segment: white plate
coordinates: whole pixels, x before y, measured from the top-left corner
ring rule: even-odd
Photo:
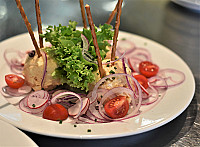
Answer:
[[[0,145],[1,147],[10,146],[30,146],[34,147],[34,146],[36,147],[37,146],[29,137],[19,130],[13,126],[1,120],[0,121]]]
[[[174,2],[184,7],[199,11],[200,11],[200,0],[171,0]]]
[[[4,97],[0,95],[0,118],[24,130],[40,134],[46,135],[66,138],[87,139],[91,139],[110,138],[119,137],[142,133],[159,127],[169,122],[175,118],[183,112],[187,108],[191,101],[193,97],[195,89],[195,85],[194,78],[191,71],[183,60],[174,53],[165,47],[155,42],[145,38],[139,36],[124,32],[120,32],[119,35],[120,38],[127,38],[135,43],[139,47],[143,47],[147,48],[150,52],[152,56],[153,62],[157,64],[162,68],[172,68],[180,70],[184,72],[186,77],[185,82],[179,86],[168,90],[166,94],[162,100],[152,109],[134,118],[132,118],[124,122],[119,122],[99,124],[78,124],[75,128],[73,124],[65,123],[60,124],[57,122],[47,120],[31,115],[19,110],[14,106],[8,103],[8,102]],[[4,76],[10,72],[3,58],[3,53],[6,49],[10,48],[24,50],[34,49],[28,34],[22,34],[4,41],[0,45],[0,72],[0,85],[5,85]],[[16,98],[16,103],[20,99]],[[87,132],[89,128],[92,132]]]

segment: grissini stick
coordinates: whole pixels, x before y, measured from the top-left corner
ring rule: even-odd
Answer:
[[[112,11],[106,23],[109,24],[111,23],[113,19],[115,14],[117,11],[118,3],[117,3],[114,10]]]
[[[82,17],[82,21],[83,21],[84,28],[87,28],[87,25],[85,13],[83,0],[80,0],[80,5]]]
[[[95,30],[95,29],[91,13],[90,8],[91,7],[87,4],[86,3],[85,7],[87,15],[88,21],[91,31],[92,36],[95,49],[95,50],[97,57],[98,66],[100,74],[100,76],[101,78],[105,76],[105,71],[103,70],[102,63],[102,59],[100,53],[98,44],[96,35]]]
[[[119,30],[120,23],[121,9],[122,4],[123,0],[118,0],[117,14],[116,17],[115,28],[114,32],[113,43],[111,55],[111,61],[114,61],[115,59],[115,55],[117,43],[117,41]]]
[[[41,34],[42,34],[42,30],[41,15],[39,3],[39,0],[35,0],[35,4],[36,14],[38,29],[38,34]],[[43,45],[43,39],[44,38],[40,37],[40,35],[39,35],[39,40],[40,48],[41,48],[45,47]]]
[[[34,34],[32,30],[31,25],[29,22],[27,17],[21,4],[21,1],[19,0],[15,0],[18,8],[20,11],[22,17],[24,21],[28,31],[31,38],[36,51],[38,55],[39,58],[41,55],[41,53],[35,38]]]

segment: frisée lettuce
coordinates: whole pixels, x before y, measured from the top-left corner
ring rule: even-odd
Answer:
[[[82,90],[89,91],[89,84],[95,81],[95,77],[94,72],[99,68],[96,64],[88,61],[83,58],[82,53],[83,47],[83,43],[81,37],[81,33],[87,38],[89,43],[89,47],[88,52],[92,55],[94,62],[96,59],[96,55],[92,37],[90,29],[85,29],[85,28],[81,31],[76,29],[77,22],[73,21],[69,21],[69,26],[62,26],[61,24],[58,26],[48,26],[47,31],[43,34],[41,34],[41,37],[45,38],[45,42],[49,42],[53,45],[50,47],[45,47],[47,53],[54,58],[58,65],[58,66],[53,73],[52,76],[60,79],[63,84],[65,83],[72,87],[78,88]],[[99,25],[99,29],[95,28],[97,39],[102,59],[104,59],[108,51],[106,47],[111,45],[106,40],[111,40],[114,34],[112,30],[112,26],[107,24]]]

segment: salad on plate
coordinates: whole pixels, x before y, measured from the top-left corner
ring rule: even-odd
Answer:
[[[40,48],[37,44],[27,18],[21,5],[20,0],[16,0],[17,5],[21,13],[33,42],[35,50],[23,52],[12,50],[6,50],[4,54],[5,59],[12,72],[12,73],[5,75],[5,80],[7,84],[3,86],[1,92],[6,97],[15,97],[22,96],[22,98],[16,106],[23,111],[42,118],[63,123],[79,123],[84,124],[109,123],[117,121],[122,122],[137,116],[153,108],[164,96],[168,89],[179,85],[184,82],[185,78],[184,73],[175,69],[165,69],[159,66],[159,64],[154,62],[148,49],[139,47],[131,41],[126,38],[118,39],[122,0],[119,0],[107,23],[101,25],[97,28],[94,24],[92,18],[89,5],[85,5],[88,21],[90,27],[87,27],[84,8],[82,0],[80,0],[83,20],[84,24],[84,28],[77,28],[77,21],[69,21],[69,26],[58,25],[60,26],[49,26],[44,34],[42,33],[39,6],[39,1],[36,1],[36,8],[39,34]],[[114,30],[110,23],[116,12],[116,22]],[[13,58],[8,57],[11,52],[17,55]]]

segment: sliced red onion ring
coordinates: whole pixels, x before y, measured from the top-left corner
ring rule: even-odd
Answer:
[[[57,98],[58,98],[62,96],[70,95],[74,95],[76,97],[80,100],[80,107],[79,111],[76,116],[73,117],[76,118],[80,116],[83,106],[83,102],[81,97],[77,94],[73,92],[62,92],[58,94],[53,97],[52,96],[51,103],[53,104],[57,103]]]
[[[143,98],[142,103],[142,105],[149,105],[157,101],[159,97],[159,93],[158,90],[153,87],[154,86],[149,85],[149,89],[148,87],[149,91],[148,89],[149,94],[147,98]]]
[[[125,58],[122,58],[122,63],[123,69],[125,74],[127,74],[125,62]],[[131,86],[127,77],[126,76],[127,83],[129,88],[133,91],[132,87]]]
[[[159,71],[157,75],[165,79],[167,83],[168,87],[173,87],[179,85],[185,81],[185,74],[183,72],[173,69],[163,69]]]
[[[13,49],[6,49],[4,53],[4,58],[10,68],[12,72],[18,74],[22,74],[21,71],[22,73],[25,57],[26,57],[26,53]],[[9,56],[9,54],[11,55],[13,56]],[[14,53],[14,57],[13,55]]]
[[[27,101],[27,106],[32,109],[36,109],[41,107],[47,103],[50,97],[47,91],[41,90],[33,92],[29,95],[28,94]]]
[[[142,63],[142,60],[137,58],[128,58],[128,64],[130,68],[133,72],[135,72],[139,73],[139,65],[141,61]]]
[[[31,92],[32,90],[32,88],[31,87],[27,85],[23,85],[22,87],[18,88],[18,92],[21,93],[27,94]]]
[[[82,55],[85,60],[93,63],[97,64],[97,61],[93,61],[92,59],[93,57],[88,51],[89,47],[89,43],[87,38],[82,34],[81,33],[81,38],[83,42],[83,46]]]
[[[95,101],[96,103],[96,99],[97,100],[105,94],[108,90],[106,89],[101,89],[103,88],[97,90],[97,99],[96,97],[92,97],[92,90],[87,96],[90,100],[90,104],[94,103]]]
[[[128,53],[132,52],[135,48],[136,47],[134,43],[132,41],[128,40],[119,40],[117,44],[117,51],[116,49],[117,53],[118,55],[119,53],[119,55],[124,53],[125,51],[128,55]]]
[[[104,65],[111,64],[119,60],[123,59],[126,53],[125,51],[120,57],[113,61],[105,62],[101,63]]]
[[[89,109],[86,114],[87,118],[94,122],[95,123],[107,123],[112,121],[109,121],[105,119],[100,115],[98,110],[95,111],[95,113],[90,111]]]
[[[47,57],[46,53],[42,51],[41,53],[44,61],[44,66],[43,75],[41,83],[41,88],[43,88],[44,81],[47,70]]]
[[[99,106],[97,105],[99,105],[97,101],[94,103],[90,104],[89,108],[86,114],[90,120],[93,120],[95,122],[99,122],[97,123],[104,122],[111,122],[102,117],[100,113],[99,112]]]
[[[94,124],[94,121],[89,119],[87,116],[81,116],[83,117],[79,117],[78,120],[80,123],[89,124]]]
[[[157,88],[168,89],[168,87],[167,83],[165,79],[159,76],[155,76],[153,77],[152,77],[148,79],[149,85],[153,86]]]
[[[19,108],[23,111],[27,113],[36,114],[42,113],[44,110],[48,105],[48,103],[45,104],[41,107],[36,109],[32,109],[28,107],[27,102],[28,96],[20,100],[19,104]]]
[[[127,88],[123,87],[116,87],[118,88],[114,88],[110,90],[104,95],[99,105],[99,112],[102,116],[104,118],[108,120],[120,121],[123,120],[131,118],[136,116],[137,115],[138,115],[142,100],[142,95],[141,90],[140,88],[139,99],[137,106],[135,103],[134,92],[131,90]],[[106,114],[103,106],[104,102],[117,96],[119,95],[123,95],[128,96],[131,98],[131,103],[133,107],[130,107],[128,114],[124,117],[123,118],[113,119],[107,116]]]
[[[69,108],[68,111],[69,115],[71,116],[75,116],[79,113],[81,106],[81,101],[78,99],[76,102],[76,104]],[[83,99],[82,97],[82,102],[83,106],[81,111],[80,116],[84,114],[85,114],[89,107],[90,103],[89,98],[85,97]]]
[[[143,61],[151,61],[151,55],[149,51],[147,49],[143,48],[137,48],[139,47],[135,48],[132,52],[127,53],[125,57],[128,58],[135,58],[139,59]]]
[[[122,73],[116,73],[118,74],[113,74],[106,76],[98,81],[94,87],[92,93],[92,101],[89,102],[92,103],[97,100],[98,94],[97,96],[97,91],[99,87],[102,83],[106,81],[106,79],[119,76],[123,76],[126,77],[126,76],[132,79],[132,80],[135,84],[138,88],[139,86],[138,90],[139,88],[139,93],[137,94],[140,94],[141,88],[140,89],[139,84],[137,80],[132,76],[128,74]]]
[[[16,97],[25,95],[31,92],[31,90],[32,90],[30,86],[24,85],[23,86],[17,89],[12,88],[8,86],[5,86],[1,88],[1,91],[3,95],[7,97],[10,96],[15,96]]]

